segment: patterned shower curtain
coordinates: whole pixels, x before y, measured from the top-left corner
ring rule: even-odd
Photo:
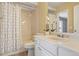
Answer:
[[[2,2],[1,5],[2,13],[1,11],[2,15],[2,19],[0,19],[0,24],[1,22],[0,27],[0,53],[1,55],[13,52],[23,49],[21,37],[21,7],[19,6],[20,5],[12,2]]]

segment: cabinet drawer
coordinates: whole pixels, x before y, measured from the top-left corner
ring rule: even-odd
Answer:
[[[51,53],[41,47],[41,56],[53,56]]]
[[[61,47],[59,47],[58,54],[60,56],[79,56],[79,54],[78,53],[71,50],[67,48]]]
[[[41,40],[40,42],[40,46],[41,46],[52,54],[55,55],[57,55],[57,45],[44,40],[45,41]]]

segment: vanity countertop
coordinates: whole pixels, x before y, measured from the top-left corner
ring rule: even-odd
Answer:
[[[63,38],[51,35],[37,35],[34,37],[41,37],[43,39],[41,40],[46,40],[51,43],[54,43],[60,46],[61,47],[69,48],[70,49],[75,52],[78,52],[79,54],[79,41],[78,41],[74,39],[75,40],[68,38]]]
[[[79,42],[74,40],[69,39],[68,41],[61,41],[63,42],[59,45],[70,49],[71,49],[71,50],[79,53]]]

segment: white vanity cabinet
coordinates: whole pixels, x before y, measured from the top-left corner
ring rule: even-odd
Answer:
[[[37,56],[53,56],[51,53],[42,47],[38,47],[39,51],[40,54]]]
[[[79,56],[79,52],[76,52],[76,49],[77,49],[77,51],[79,50],[77,48],[73,48],[72,46],[69,47],[68,45],[66,46],[63,43],[61,45],[59,40],[59,43],[55,41],[53,41],[53,39],[50,40],[51,39],[37,38],[35,39],[35,56]],[[48,41],[49,40],[49,41]],[[64,43],[65,43],[65,42]]]
[[[57,56],[57,44],[53,43],[48,42],[50,41],[45,40],[41,40],[40,42],[40,46],[43,48],[45,48],[43,49],[47,51],[53,56]]]
[[[37,46],[35,46],[35,56],[41,56],[41,49]]]
[[[39,43],[35,43],[35,56],[56,56],[57,55],[57,45],[56,44],[53,44],[47,41],[48,40],[38,39],[34,41]],[[39,42],[38,41],[39,41]]]
[[[42,38],[38,37],[35,37],[34,41],[35,43],[35,56],[41,56],[41,49],[39,48],[40,40]]]
[[[58,55],[61,56],[79,56],[79,53],[76,52],[71,50],[71,49],[64,47],[59,47],[58,51]]]

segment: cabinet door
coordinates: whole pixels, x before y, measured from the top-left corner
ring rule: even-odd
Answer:
[[[71,50],[67,48],[61,47],[59,47],[58,54],[60,56],[79,56],[79,54],[78,53]]]
[[[35,46],[35,56],[41,56],[41,49],[37,46]]]
[[[74,7],[74,31],[79,33],[79,5],[78,5]]]
[[[42,48],[41,49],[41,56],[53,56],[50,52]]]
[[[35,56],[40,56],[41,54],[41,49],[38,47],[40,46],[39,43],[40,45],[39,39],[37,40],[35,40]]]
[[[39,37],[37,37],[34,39],[35,41],[34,40],[35,44],[35,56],[40,56],[41,55],[41,51],[40,53],[41,49],[39,48],[40,44],[39,46],[41,38]]]
[[[41,46],[45,49],[49,51],[51,54],[56,56],[57,54],[57,45],[53,43],[51,43],[45,40],[41,40],[40,43],[41,43],[40,46]]]

